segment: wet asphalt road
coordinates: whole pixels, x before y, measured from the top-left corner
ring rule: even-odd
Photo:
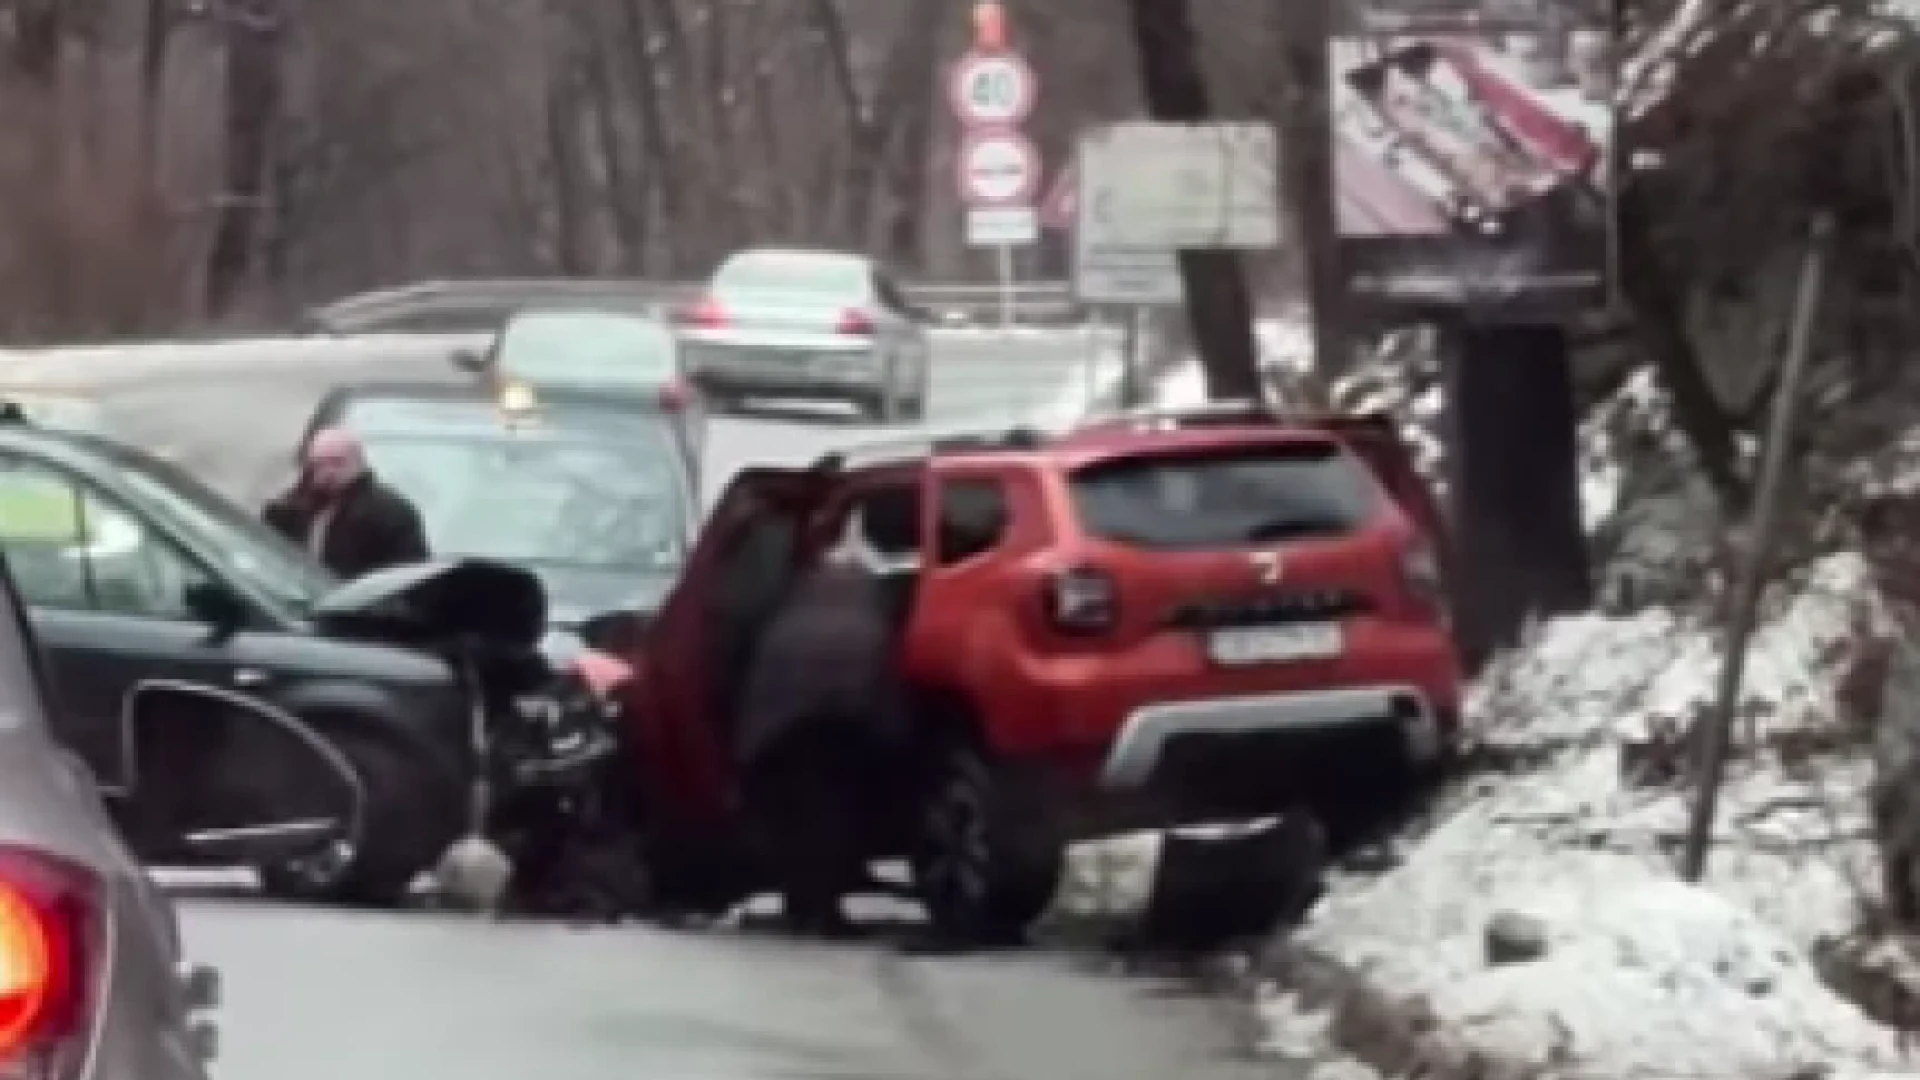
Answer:
[[[1067,958],[1032,953],[967,959],[906,959],[878,945],[824,946],[747,933],[491,924],[434,913],[358,913],[299,908],[203,889],[182,894],[188,950],[227,976],[219,1075],[230,1080],[633,1080],[1168,1080],[1273,1080],[1272,1068],[1247,1061],[1229,1007],[1159,984],[1089,973]],[[254,505],[285,477],[291,442],[325,387],[341,379],[446,377],[440,364],[386,357],[340,362],[157,363],[147,358],[95,357],[83,364],[48,358],[0,364],[0,383],[58,385],[98,400],[111,430],[178,460],[235,497]],[[1087,376],[1085,341],[1056,334],[1007,340],[948,340],[939,348],[933,422],[1040,407]],[[720,419],[710,435],[710,484],[748,462],[794,462],[873,434],[825,411]]]

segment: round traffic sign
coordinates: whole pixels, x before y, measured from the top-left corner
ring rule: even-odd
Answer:
[[[1032,112],[1037,100],[1037,79],[1031,67],[1018,55],[1008,52],[976,52],[966,54],[953,68],[949,88],[952,107],[962,123],[972,126],[1011,126],[1023,122]]]
[[[1030,140],[1016,132],[984,132],[970,135],[963,142],[958,163],[962,197],[971,205],[1016,205],[1030,202],[1038,185],[1041,170],[1038,150]]]

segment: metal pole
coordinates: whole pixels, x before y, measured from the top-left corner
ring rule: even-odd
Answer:
[[[1105,411],[1101,408],[1105,403],[1099,401],[1100,382],[1099,378],[1102,358],[1102,344],[1105,339],[1106,317],[1102,310],[1096,308],[1085,329],[1085,350],[1083,358],[1083,370],[1087,402],[1090,410]]]
[[[1127,311],[1123,350],[1125,396],[1129,405],[1136,407],[1150,405],[1151,388],[1148,384],[1146,348],[1147,330],[1147,308],[1136,304]]]
[[[1685,840],[1681,873],[1685,880],[1698,883],[1704,876],[1747,650],[1766,573],[1768,553],[1776,525],[1779,497],[1821,300],[1833,224],[1831,216],[1823,213],[1815,220],[1799,283],[1788,350],[1782,363],[1748,531],[1746,549],[1728,607],[1722,668],[1700,751],[1699,787]]]
[[[1015,278],[1014,255],[1012,246],[1003,244],[998,247],[998,270],[1000,290],[1000,321],[1002,329],[1009,328],[1014,325],[1014,298]]]

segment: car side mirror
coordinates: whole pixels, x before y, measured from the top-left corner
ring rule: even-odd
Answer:
[[[258,698],[222,687],[184,681],[152,680],[137,684],[122,703],[116,811],[137,854],[151,863],[183,858],[196,863],[268,864],[307,856],[361,831],[364,796],[347,760],[325,736],[291,714]],[[313,796],[312,804],[261,799],[258,776],[285,777]]]
[[[210,581],[200,581],[187,585],[183,596],[186,608],[219,635],[231,635],[247,622],[251,612],[245,600],[226,585]]]
[[[483,354],[475,350],[462,348],[454,351],[450,356],[450,361],[453,367],[461,371],[473,374],[478,374],[484,371],[487,366],[486,358]]]
[[[624,655],[638,649],[653,621],[648,615],[629,611],[611,611],[586,619],[578,629],[578,637],[583,644],[597,651],[617,655]]]

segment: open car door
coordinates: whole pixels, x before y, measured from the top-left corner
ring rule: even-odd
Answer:
[[[737,710],[762,629],[793,582],[805,544],[805,526],[834,480],[831,471],[754,468],[739,473],[728,485],[698,539],[680,579],[659,610],[631,663],[642,676],[630,684],[628,711],[639,722],[638,739],[653,810],[665,823],[695,827],[722,822],[729,814],[734,787],[731,745]]]
[[[184,864],[261,864],[308,857],[337,842],[358,843],[363,825],[364,794],[356,774],[337,748],[292,715],[260,699],[225,688],[184,681],[152,680],[137,684],[127,697],[121,718],[121,774],[126,780],[111,808],[131,846],[145,861]]]
[[[1445,575],[1453,565],[1450,531],[1443,507],[1415,462],[1412,451],[1389,414],[1368,414],[1314,416],[1310,424],[1339,438],[1368,465],[1379,482],[1427,537],[1439,557]]]

